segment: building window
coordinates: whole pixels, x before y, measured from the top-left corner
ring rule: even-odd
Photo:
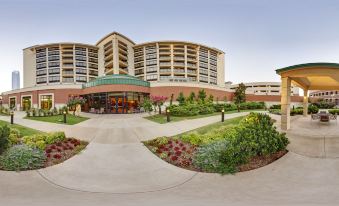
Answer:
[[[31,96],[23,96],[22,99],[22,107],[23,111],[26,111],[31,109]]]
[[[12,97],[8,100],[10,100],[9,102],[10,104],[9,103],[9,108],[12,109],[16,108],[16,97]]]
[[[50,110],[52,108],[53,104],[53,95],[41,95],[40,98],[40,107],[41,109]]]
[[[60,76],[49,76],[49,83],[60,82]]]

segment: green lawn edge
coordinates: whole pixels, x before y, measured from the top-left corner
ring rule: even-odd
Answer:
[[[48,116],[36,117],[29,116],[31,117],[26,117],[23,119],[27,119],[37,121],[52,123],[60,124],[64,124],[63,121],[63,115],[56,115],[52,116]],[[68,114],[66,117],[67,121],[65,125],[74,125],[80,123],[89,119],[90,118],[85,117],[73,116],[75,115]]]
[[[179,117],[171,116],[170,119],[171,120],[169,123],[172,122],[176,122],[193,119],[197,119],[207,117],[220,115],[220,119],[221,117],[221,112],[214,112],[214,113],[202,115],[190,116]],[[164,124],[168,123],[167,119],[165,114],[159,115],[160,114],[156,114],[154,115],[143,117],[143,118],[159,124]],[[247,112],[264,111],[266,110],[262,109],[255,109],[253,110],[241,110],[239,113]],[[224,113],[226,114],[230,114],[237,113],[239,112],[236,110],[232,111],[228,111]]]
[[[0,126],[2,126],[6,125],[11,128],[16,129],[18,129],[19,130],[21,135],[24,136],[29,136],[31,135],[44,133],[44,132],[34,129],[20,125],[16,124],[11,125],[10,123],[2,120],[0,120]]]

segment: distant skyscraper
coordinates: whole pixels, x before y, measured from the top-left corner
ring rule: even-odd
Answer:
[[[18,71],[13,71],[12,74],[12,90],[20,89],[20,72]]]

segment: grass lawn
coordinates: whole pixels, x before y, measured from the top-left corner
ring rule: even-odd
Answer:
[[[63,115],[56,115],[54,116],[33,117],[25,117],[25,119],[27,119],[39,121],[48,122],[53,123],[64,124],[63,121]],[[67,119],[66,125],[74,125],[84,121],[90,118],[85,117],[81,117],[75,116],[71,114],[68,114],[66,119]]]
[[[42,132],[41,131],[30,128],[23,126],[15,124],[12,125],[8,122],[0,120],[0,126],[2,126],[6,125],[10,127],[10,128],[14,128],[19,130],[22,136],[27,136],[39,133],[44,133]]]
[[[187,133],[196,132],[200,134],[204,134],[214,129],[216,129],[222,126],[228,126],[230,127],[235,126],[246,116],[240,116],[242,117],[237,117],[225,120],[224,122],[219,122],[210,124],[193,130],[182,133],[183,134],[175,135],[176,136],[180,136]]]
[[[221,117],[221,113],[219,112],[214,112],[216,113],[202,115],[190,116],[179,117],[171,116],[170,118],[171,122],[183,121],[184,120],[194,119],[206,117],[218,115]],[[162,115],[157,114],[155,115],[144,117],[144,118],[149,120],[160,124],[164,124],[167,123],[167,118],[165,114],[160,114]],[[258,110],[242,110],[241,112],[261,111],[263,110],[258,109],[260,110],[256,109]],[[234,111],[228,111],[224,113],[226,114],[230,114],[239,112],[236,110]]]

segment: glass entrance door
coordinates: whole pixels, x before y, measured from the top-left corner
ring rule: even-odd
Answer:
[[[126,102],[124,97],[122,96],[112,96],[111,99],[111,113],[113,113],[120,114],[125,113],[125,102]]]

